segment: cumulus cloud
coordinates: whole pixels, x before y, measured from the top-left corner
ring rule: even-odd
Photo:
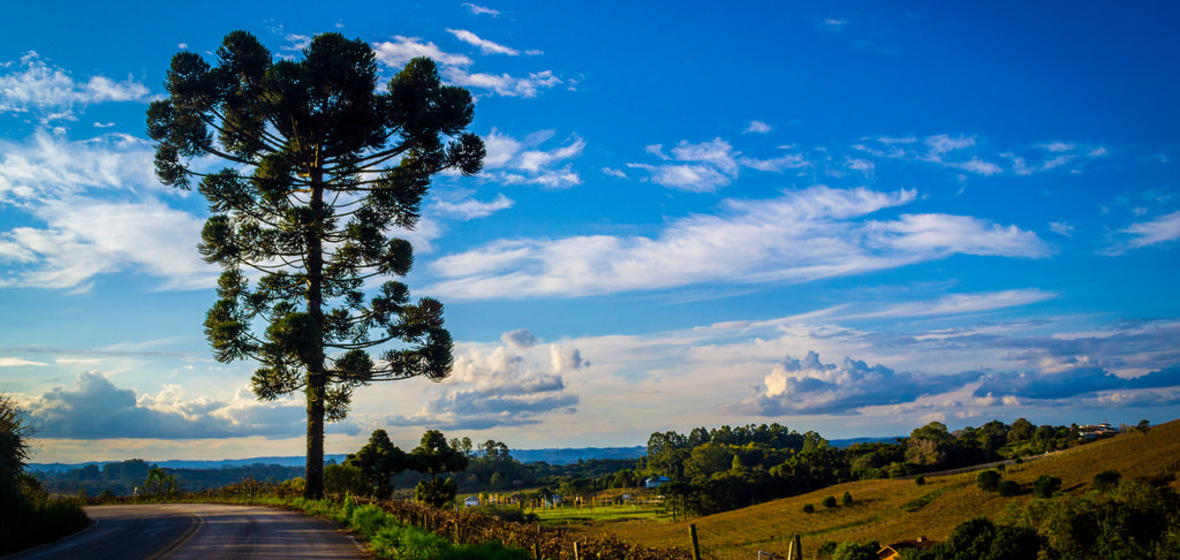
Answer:
[[[500,426],[520,426],[540,423],[546,414],[575,412],[579,396],[569,392],[562,374],[589,366],[576,348],[550,345],[548,370],[544,367],[539,355],[533,350],[540,343],[526,328],[505,333],[501,337],[505,344],[491,349],[473,348],[456,356],[451,376],[441,385],[446,391],[431,400],[416,415],[388,417],[386,421],[394,426],[423,426],[447,429],[464,429],[477,430]]]
[[[899,267],[958,254],[1027,257],[1044,257],[1051,252],[1036,234],[971,217],[936,214],[901,216],[899,220],[865,221],[861,218],[885,208],[907,204],[916,198],[915,191],[878,192],[863,188],[846,190],[818,186],[802,191],[788,191],[771,200],[725,200],[722,213],[673,219],[656,237],[599,235],[536,240],[499,240],[477,249],[440,258],[429,269],[443,280],[428,288],[431,292],[458,299],[552,297],[574,297],[605,293],[677,287],[708,282],[751,283],[779,282],[793,283]]]
[[[487,152],[484,162],[485,171],[482,177],[505,184],[533,184],[549,189],[563,189],[579,185],[582,181],[578,173],[573,170],[569,161],[580,157],[587,143],[576,135],[570,137],[563,146],[547,149],[541,147],[553,137],[553,130],[540,131],[520,140],[494,129],[484,139]]]
[[[305,413],[303,405],[295,400],[266,403],[258,402],[247,389],[240,390],[232,401],[221,401],[204,397],[187,399],[179,386],[167,386],[157,395],[144,394],[138,395],[132,390],[118,387],[100,372],[80,373],[73,388],[56,388],[28,402],[25,407],[32,423],[39,428],[38,436],[44,438],[96,439],[139,438],[180,439],[258,436],[281,438],[297,436],[305,432]],[[332,430],[356,434],[355,426],[345,423],[332,425]]]
[[[377,61],[392,69],[400,69],[413,58],[420,57],[428,57],[444,66],[468,66],[473,63],[472,59],[464,55],[446,53],[432,42],[422,42],[419,38],[401,36],[393,36],[393,41],[380,42],[372,44]]]
[[[120,83],[104,76],[93,76],[83,82],[76,81],[64,70],[49,65],[35,52],[30,51],[20,58],[19,63],[0,65],[0,69],[11,65],[15,71],[0,75],[0,112],[28,113],[34,112],[39,114],[43,122],[55,120],[72,120],[76,109],[87,105],[106,102],[146,101],[150,92],[146,86],[130,78]]]
[[[832,414],[853,414],[860,408],[911,402],[922,396],[943,393],[978,379],[983,374],[979,372],[967,372],[951,375],[931,375],[909,372],[898,373],[880,364],[870,367],[865,362],[846,357],[841,364],[823,364],[815,352],[809,351],[802,360],[787,358],[766,375],[763,381],[764,387],[734,408],[738,411],[766,416]]]

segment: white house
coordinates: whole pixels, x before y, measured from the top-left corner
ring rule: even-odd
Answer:
[[[470,496],[464,500],[464,502],[466,507],[475,507],[480,505],[480,501],[478,496]]]

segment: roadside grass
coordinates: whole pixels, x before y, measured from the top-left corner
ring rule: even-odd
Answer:
[[[720,560],[748,560],[762,551],[785,555],[791,537],[799,533],[805,551],[813,551],[825,541],[875,540],[884,543],[923,537],[944,541],[956,525],[980,514],[995,518],[1012,504],[1031,500],[1031,483],[1042,474],[1061,478],[1063,493],[1078,495],[1088,491],[1094,475],[1105,470],[1117,470],[1128,478],[1147,478],[1180,489],[1180,482],[1174,479],[1180,472],[1180,420],[1152,427],[1148,433],[1130,433],[1070,449],[1042,459],[1008,466],[1002,475],[1021,484],[1021,494],[1008,498],[980,490],[975,484],[976,472],[926,477],[926,484],[920,487],[913,480],[888,479],[844,483],[809,493],[719,514],[673,523],[651,520],[642,520],[570,526],[571,530],[590,535],[613,535],[626,542],[651,546],[689,546],[689,523],[696,525],[703,552]],[[826,509],[820,504],[826,496],[841,496],[846,490],[855,499],[852,505]],[[802,508],[811,503],[815,513],[805,513]]]
[[[72,499],[57,499],[44,496],[38,496],[4,506],[0,515],[0,556],[54,541],[86,528],[90,523],[79,502]]]

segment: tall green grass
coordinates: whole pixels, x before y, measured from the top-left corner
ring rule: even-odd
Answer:
[[[349,496],[343,503],[326,500],[311,500],[296,498],[290,502],[292,506],[307,513],[332,519],[356,531],[369,542],[370,551],[379,558],[394,560],[530,560],[530,554],[522,549],[506,547],[497,542],[457,545],[438,535],[420,528],[402,524],[392,515],[372,504],[359,505]]]
[[[21,500],[1,508],[0,515],[0,556],[57,540],[87,527],[89,521],[80,504],[72,500],[59,500],[47,498]]]

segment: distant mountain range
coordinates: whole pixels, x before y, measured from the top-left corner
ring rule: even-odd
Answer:
[[[520,463],[543,462],[554,465],[575,463],[579,460],[604,459],[636,459],[646,454],[646,446],[623,447],[550,448],[511,450],[510,452]],[[207,460],[178,460],[150,461],[160,467],[176,469],[217,469],[247,466],[258,464],[296,467],[305,465],[305,456],[271,456],[239,459]],[[29,463],[28,470],[37,472],[64,471],[81,468],[90,465],[102,465],[108,462],[87,462],[74,464],[60,463]],[[897,437],[838,439],[829,441],[834,446],[840,448],[847,447],[855,443],[891,442]],[[347,456],[343,454],[325,455],[325,462],[343,462]]]

